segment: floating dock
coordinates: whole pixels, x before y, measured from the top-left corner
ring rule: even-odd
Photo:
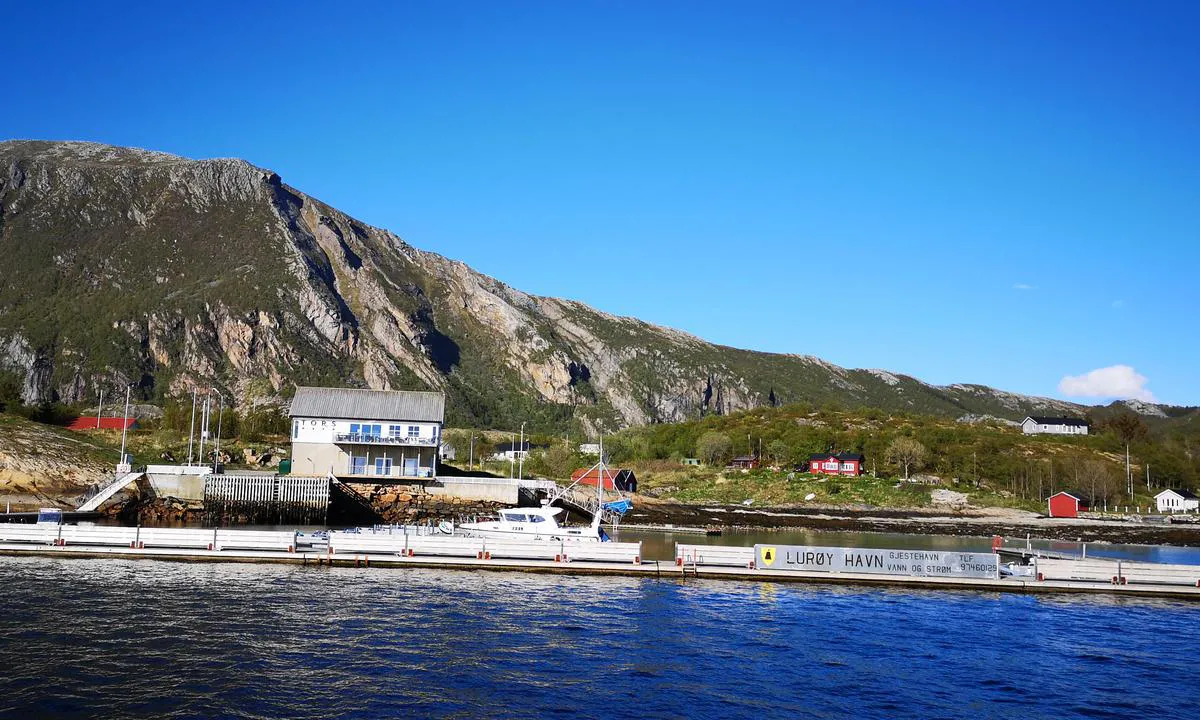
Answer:
[[[1200,567],[1096,560],[1041,560],[1029,577],[928,577],[871,572],[817,571],[756,567],[756,548],[678,544],[674,561],[646,560],[640,557],[641,543],[538,543],[488,540],[423,533],[330,533],[324,544],[293,532],[216,529],[167,529],[13,525],[0,531],[0,554],[57,558],[115,558],[210,562],[282,563],[369,568],[430,568],[505,571],[577,575],[607,575],[663,579],[700,579],[859,585],[946,590],[1029,593],[1084,593],[1200,600]]]

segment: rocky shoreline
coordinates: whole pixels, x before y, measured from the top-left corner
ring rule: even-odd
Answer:
[[[805,529],[830,531],[877,532],[929,535],[1027,537],[1065,541],[1200,546],[1200,523],[1155,523],[1126,520],[1108,520],[1048,518],[1024,511],[1003,509],[973,509],[958,511],[919,509],[899,509],[812,507],[753,508],[735,505],[704,504],[700,505],[648,501],[635,504],[635,509],[626,519],[625,527],[670,525],[718,529],[725,531],[791,531]]]

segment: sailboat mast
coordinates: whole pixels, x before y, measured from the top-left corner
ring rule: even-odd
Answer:
[[[603,485],[605,480],[606,466],[604,457],[603,436],[600,435],[599,441],[600,451],[597,476],[597,504],[596,513],[592,523],[597,530],[602,522],[603,514]]]

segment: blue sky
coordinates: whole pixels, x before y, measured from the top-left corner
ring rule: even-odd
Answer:
[[[844,366],[891,368],[937,383],[977,382],[1017,391],[1099,402],[1114,394],[1200,405],[1197,281],[1200,265],[1200,11],[1195,3],[1017,2],[577,2],[325,3],[162,3],[114,10],[91,4],[19,3],[5,10],[5,77],[0,138],[88,139],[200,157],[237,156],[281,173],[286,182],[428,250],[446,254],[528,292],[579,299],[604,310],[679,328],[726,345],[819,356]]]

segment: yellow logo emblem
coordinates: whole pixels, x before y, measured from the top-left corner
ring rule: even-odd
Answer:
[[[776,559],[776,547],[763,547],[761,550],[761,562],[763,566],[770,567]]]

